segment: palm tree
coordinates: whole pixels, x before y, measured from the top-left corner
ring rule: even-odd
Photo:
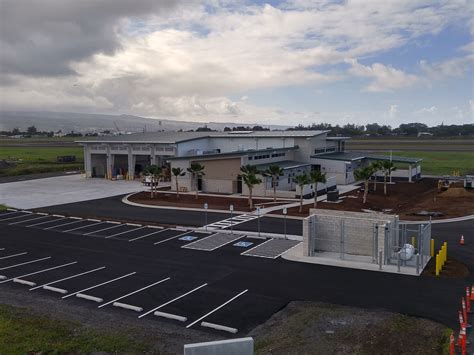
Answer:
[[[303,191],[304,185],[310,184],[309,183],[310,181],[307,175],[305,173],[300,175],[295,176],[294,180],[299,187],[300,189],[300,206],[299,210],[300,214],[302,212],[303,204]]]
[[[180,167],[176,168],[172,168],[172,173],[174,177],[175,175],[176,189],[176,195],[178,199],[179,197],[179,183],[178,178],[179,176],[183,176],[185,175],[185,171],[181,168]]]
[[[370,165],[363,168],[358,169],[354,171],[354,175],[357,180],[362,180],[364,181],[364,185],[363,204],[365,204],[366,203],[369,185],[369,181],[374,172],[373,167]]]
[[[199,163],[191,163],[191,167],[186,169],[190,174],[191,172],[193,184],[196,192],[196,197],[194,198],[198,199],[198,192],[199,194],[198,187],[198,179],[204,175],[205,175],[204,171],[204,166]]]
[[[249,190],[249,203],[250,209],[253,209],[253,204],[252,195],[254,186],[259,184],[263,181],[261,179],[257,177],[257,173],[258,175],[260,173],[256,167],[248,164],[247,165],[241,166],[240,170],[242,174],[241,173],[242,180]]]
[[[376,186],[377,180],[377,172],[382,169],[382,162],[380,161],[375,161],[370,164],[373,170],[374,182],[374,191],[376,191],[376,190],[377,184]]]
[[[326,174],[321,172],[320,170],[312,170],[310,174],[309,179],[312,184],[313,184],[314,188],[313,187],[314,199],[314,208],[318,207],[317,206],[317,184],[320,183],[326,184]]]
[[[162,168],[157,165],[150,165],[146,167],[144,171],[146,175],[150,176],[151,181],[150,183],[151,189],[150,187],[151,194],[151,198],[155,197],[154,196],[154,190],[157,189],[158,182],[158,178],[161,176],[162,172]],[[156,185],[155,187],[155,183],[156,181]]]
[[[388,160],[386,160],[382,162],[381,167],[383,171],[384,175],[384,195],[387,195],[387,177],[391,175],[392,171],[394,171],[397,169],[396,168],[393,162]]]
[[[270,165],[264,172],[264,176],[271,177],[272,182],[273,192],[274,201],[276,201],[276,188],[279,177],[284,175],[284,171],[283,168],[282,168],[277,165]]]

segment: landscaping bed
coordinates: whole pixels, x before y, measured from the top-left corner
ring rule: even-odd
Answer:
[[[433,217],[433,219],[440,219],[464,216],[474,214],[474,191],[464,189],[458,185],[454,185],[446,191],[438,193],[437,188],[437,179],[431,179],[425,178],[421,180],[413,183],[405,182],[399,182],[388,185],[388,196],[383,195],[383,183],[377,183],[377,191],[373,191],[373,183],[369,183],[369,191],[366,204],[362,203],[362,191],[353,191],[346,194],[340,203],[318,202],[317,208],[333,210],[341,210],[361,212],[363,209],[392,214],[398,214],[402,220],[427,220],[430,216],[418,216],[413,214],[423,211],[434,212],[439,212],[443,215],[438,217]],[[299,211],[299,207],[292,208],[287,211],[289,215],[305,217],[309,215],[309,209],[313,208],[313,204],[303,206],[302,214]],[[282,213],[280,211],[273,213]]]
[[[166,193],[155,193],[155,195],[152,199],[150,192],[141,192],[132,195],[127,199],[130,201],[136,203],[158,206],[193,208],[203,209],[204,203],[207,203],[209,209],[222,210],[228,211],[231,204],[234,206],[234,210],[237,211],[251,212],[248,202],[248,198],[244,197],[238,197],[220,196],[200,194],[196,200],[196,194],[179,194],[179,198],[174,192]],[[295,202],[296,201],[282,200],[278,200],[275,202],[271,199],[254,198],[253,200],[254,206],[267,207]]]
[[[388,354],[448,354],[449,338],[451,330],[441,324],[428,320],[384,311],[372,310],[314,302],[291,302],[286,308],[271,317],[267,322],[253,330],[250,334],[255,340],[255,354]]]

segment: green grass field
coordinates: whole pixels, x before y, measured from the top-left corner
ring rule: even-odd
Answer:
[[[0,160],[6,160],[15,164],[15,166],[6,168],[0,170],[0,176],[11,176],[60,171],[76,170],[83,169],[83,150],[81,146],[73,147],[37,147],[33,146],[29,147],[7,146],[0,147]],[[56,161],[57,156],[62,156],[65,155],[76,155],[76,162],[72,163],[60,163]]]
[[[407,157],[414,157],[424,159],[421,165],[422,169],[422,174],[433,175],[451,175],[455,170],[460,172],[460,175],[470,174],[474,174],[474,153],[470,152],[451,152],[443,151],[445,152],[425,151],[398,151],[393,153],[393,155]]]
[[[108,353],[143,353],[150,352],[151,345],[133,339],[124,332],[99,331],[84,327],[75,323],[37,315],[26,309],[13,307],[5,305],[0,305],[0,354],[12,354],[47,353],[53,354],[74,353],[74,354],[99,352]]]

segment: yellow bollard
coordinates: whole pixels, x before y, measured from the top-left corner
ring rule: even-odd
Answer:
[[[444,262],[448,261],[447,260],[447,242],[444,242]]]
[[[435,273],[436,276],[439,276],[439,254],[437,254],[436,257]]]
[[[416,239],[417,238],[413,237],[411,239],[411,243],[416,249]]]
[[[444,244],[441,248],[440,253],[440,261],[441,269],[444,265],[445,255],[444,248]]]
[[[434,239],[431,239],[430,248],[430,256],[433,257],[434,257],[434,249],[435,251]]]

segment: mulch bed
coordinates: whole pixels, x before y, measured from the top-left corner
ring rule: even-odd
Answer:
[[[177,197],[176,193],[157,193],[154,198],[151,198],[150,192],[140,192],[129,197],[129,201],[137,203],[160,206],[195,208],[203,209],[204,203],[207,203],[209,209],[224,210],[228,211],[231,204],[234,206],[234,210],[247,212],[254,211],[249,209],[248,201],[247,197],[239,198],[224,196],[212,196],[200,194],[196,200],[195,194],[181,194]],[[256,206],[267,207],[295,202],[294,201],[284,200],[279,200],[275,203],[272,199],[263,199],[253,198],[254,209]]]
[[[394,184],[388,185],[388,196],[383,195],[383,183],[379,183],[377,187],[377,191],[373,191],[373,184],[369,184],[369,192],[366,204],[362,204],[363,191],[355,191],[347,193],[341,203],[318,202],[317,208],[333,210],[341,210],[361,212],[365,209],[399,215],[402,220],[426,220],[430,218],[426,216],[416,216],[412,214],[422,211],[434,211],[443,213],[443,217],[433,217],[433,219],[439,219],[456,217],[474,214],[474,191],[470,190],[466,190],[461,187],[452,187],[448,190],[438,194],[437,187],[437,179],[425,179],[414,183],[402,182],[398,182]],[[309,210],[313,208],[312,204],[303,206],[303,211],[299,213],[299,207],[292,208],[287,211],[289,215],[305,217],[309,215]]]
[[[438,277],[445,278],[464,278],[469,275],[469,271],[466,265],[454,259],[448,259],[442,269]],[[436,277],[435,272],[435,268],[436,258],[431,258],[427,265],[422,273],[422,276],[427,276]]]

